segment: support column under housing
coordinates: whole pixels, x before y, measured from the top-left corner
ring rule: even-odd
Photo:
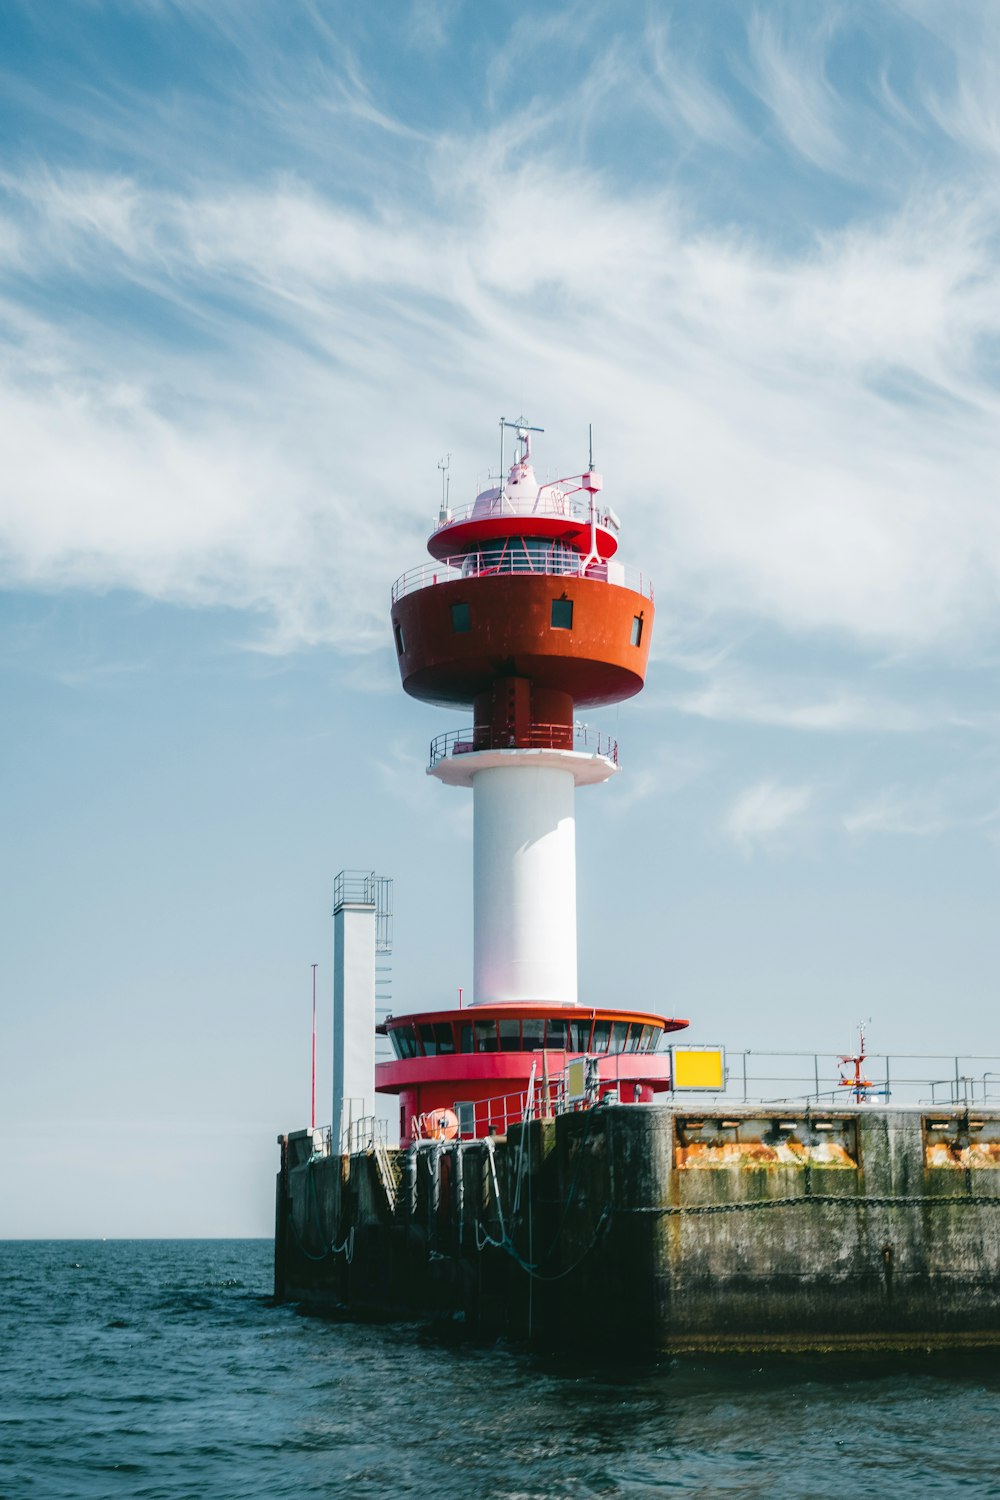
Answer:
[[[573,1005],[577,1001],[576,880],[574,799],[575,779],[572,769],[538,765],[529,752],[523,757],[513,751],[508,765],[479,768],[472,777],[474,806],[474,1002],[534,1001]]]

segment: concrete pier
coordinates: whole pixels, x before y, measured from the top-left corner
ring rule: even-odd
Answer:
[[[1000,1110],[858,1107],[829,1110],[741,1106],[721,1113],[716,1102],[706,1111],[640,1104],[602,1106],[514,1127],[505,1139],[417,1144],[405,1153],[372,1150],[346,1157],[316,1156],[309,1132],[282,1139],[276,1222],[276,1295],[312,1306],[337,1306],[356,1316],[462,1315],[471,1332],[528,1338],[541,1344],[632,1351],[1000,1346]]]

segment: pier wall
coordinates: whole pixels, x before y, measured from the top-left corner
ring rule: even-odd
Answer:
[[[1000,1112],[859,1107],[823,1113],[744,1106],[724,1113],[630,1103],[528,1122],[497,1141],[421,1143],[406,1152],[311,1158],[294,1136],[285,1140],[277,1200],[276,1295],[378,1317],[461,1314],[470,1330],[621,1353],[676,1349],[922,1347],[1000,1343]]]

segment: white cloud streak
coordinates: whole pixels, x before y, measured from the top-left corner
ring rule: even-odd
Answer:
[[[819,26],[799,12],[793,36],[785,35],[771,13],[758,9],[751,12],[748,26],[754,86],[771,113],[789,146],[814,166],[827,170],[842,170],[848,157],[837,125],[838,101],[825,75],[824,61],[835,13],[831,7],[823,11]]]
[[[944,706],[925,702],[915,703],[868,695],[844,684],[810,689],[806,684],[787,685],[757,681],[750,675],[733,675],[710,678],[704,685],[670,699],[670,705],[683,714],[719,722],[751,724],[816,733],[848,733],[903,734],[958,727],[996,729],[994,721],[980,715],[970,716]]]
[[[643,562],[677,611],[695,619],[758,617],[794,633],[826,631],[880,650],[965,651],[993,635],[1000,578],[1000,510],[995,501],[998,390],[989,352],[1000,331],[1000,192],[976,179],[920,173],[878,209],[795,248],[718,224],[684,182],[621,180],[559,147],[559,112],[529,100],[462,137],[393,115],[347,59],[339,87],[316,102],[313,148],[349,90],[358,162],[371,149],[379,190],[358,196],[287,170],[223,182],[202,163],[167,187],[137,173],[8,166],[0,252],[7,274],[7,354],[0,371],[0,430],[6,470],[0,502],[0,569],[8,586],[130,588],[183,603],[226,603],[270,618],[277,647],[322,640],[358,650],[381,638],[387,582],[419,557],[434,498],[438,449],[452,448],[456,483],[467,494],[492,457],[488,431],[500,407],[524,402],[550,429],[542,459],[564,468],[569,437],[593,417],[613,495],[626,520],[626,558]],[[815,167],[836,171],[845,117],[824,62],[830,27],[790,37],[765,15],[751,24],[748,56],[784,132]],[[670,62],[678,43],[661,28],[645,38],[661,110],[717,153],[717,170],[739,174],[752,133],[689,58],[684,80]],[[872,711],[849,693],[788,710],[802,727],[835,727]],[[450,9],[416,7],[412,20],[439,46]],[[280,75],[267,78],[272,118],[282,118]],[[689,700],[688,712],[716,713],[711,694]],[[287,100],[296,139],[307,111]],[[591,75],[582,71],[574,97],[584,102]]]
[[[723,832],[747,858],[759,849],[774,850],[781,847],[790,825],[801,819],[813,802],[814,789],[806,785],[785,785],[773,779],[765,779],[746,788],[730,805],[723,822]]]
[[[866,798],[843,816],[842,827],[851,836],[880,835],[900,835],[916,837],[936,837],[956,830],[985,832],[995,838],[1000,830],[1000,801],[994,776],[957,787],[947,784],[914,788],[890,787]]]

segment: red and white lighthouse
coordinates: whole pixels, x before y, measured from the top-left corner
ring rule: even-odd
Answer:
[[[401,1135],[408,1141],[420,1116],[450,1108],[484,1134],[489,1111],[473,1107],[523,1088],[542,1058],[546,1073],[578,1055],[593,1056],[603,1081],[626,1099],[646,1099],[669,1085],[669,1057],[658,1048],[664,1033],[688,1023],[628,1009],[580,1006],[577,968],[575,821],[575,788],[605,781],[618,772],[618,744],[578,722],[578,711],[618,703],[643,687],[654,613],[650,579],[617,561],[619,518],[601,499],[602,481],[591,461],[583,474],[539,484],[532,465],[531,426],[501,421],[501,478],[468,506],[452,511],[445,501],[427,547],[432,560],[398,578],[392,594],[392,627],[404,690],[425,702],[472,709],[472,725],[439,735],[431,744],[429,773],[450,786],[472,788],[474,812],[474,991],[467,1010],[394,1018],[385,1023],[398,1060],[378,1066],[377,1089],[401,1094]],[[515,433],[516,456],[504,477],[503,440],[508,429]]]

